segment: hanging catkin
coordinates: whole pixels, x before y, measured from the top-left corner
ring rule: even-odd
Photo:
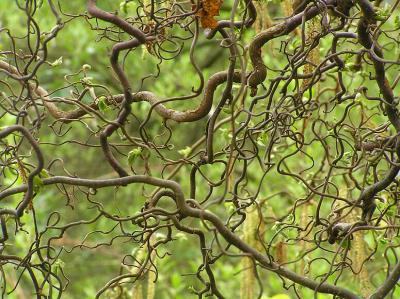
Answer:
[[[294,11],[297,7],[299,5],[298,0],[285,0],[281,2],[283,12],[285,17],[289,17],[293,15]],[[294,35],[299,35],[300,32],[298,28],[296,28],[293,32],[296,34]]]
[[[319,49],[318,45],[314,45],[313,43],[321,30],[320,20],[317,16],[308,22],[306,26],[306,45],[310,47],[315,46],[315,47],[311,49],[307,56],[307,61],[304,67],[304,75],[312,74],[315,70],[320,61]],[[307,79],[303,80],[302,89],[304,90],[308,88],[310,83],[312,82],[312,77]]]
[[[349,257],[352,262],[352,268],[355,273],[357,273],[356,278],[360,289],[358,290],[366,297],[372,293],[371,284],[365,262],[368,257],[366,249],[367,248],[367,244],[364,239],[365,232],[361,230],[356,232],[352,234],[351,247],[350,245]],[[359,209],[353,209],[350,214],[345,217],[345,221],[349,223],[354,223],[358,221],[359,216]],[[338,195],[343,196],[344,194],[347,198],[351,198],[350,192],[341,189]]]
[[[272,26],[272,22],[268,11],[268,3],[264,1],[255,1],[254,4],[255,7],[257,12],[257,18],[254,24],[254,27],[257,34],[262,31]]]
[[[247,207],[246,212],[247,216],[244,225],[243,240],[248,244],[258,250],[262,250],[262,245],[259,239],[259,235],[262,235],[263,227],[259,211],[255,206],[248,208]],[[255,284],[256,282],[255,269],[253,261],[250,257],[242,257],[242,267],[241,294],[240,299],[251,299],[256,298],[255,293]]]

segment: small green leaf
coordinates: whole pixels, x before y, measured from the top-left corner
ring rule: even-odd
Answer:
[[[128,11],[127,10],[127,2],[123,1],[125,2],[121,2],[120,5],[120,10],[124,12],[126,15]]]
[[[384,8],[378,8],[376,12],[375,19],[379,21],[384,21],[388,18],[389,18],[391,14],[390,15],[390,10],[386,7]]]
[[[120,9],[124,14],[128,14],[129,10],[132,8],[134,3],[133,3],[129,1],[125,0],[125,1],[120,2]]]
[[[40,39],[40,43],[43,44],[44,44],[45,41],[47,37],[48,33],[47,32],[43,32],[42,34],[41,32]]]
[[[65,261],[64,263],[61,259],[57,259],[54,263],[54,266],[62,268],[65,266]]]
[[[99,96],[98,103],[98,107],[101,112],[104,113],[110,109],[110,108],[107,103],[107,98],[105,96],[101,96],[100,98]]]
[[[265,146],[267,145],[268,137],[268,133],[264,131],[262,132],[261,132],[257,139],[257,143],[261,146]]]
[[[232,113],[231,112],[231,108],[229,107],[225,107],[222,109],[223,113],[228,114]]]
[[[236,208],[232,202],[224,202],[224,206],[227,210],[230,214],[231,213],[235,212]]]
[[[44,185],[42,180],[39,176],[35,176],[33,179],[33,191],[36,193],[41,193],[39,192],[43,189]]]
[[[136,148],[132,150],[128,153],[128,164],[131,165],[133,164],[136,159],[140,156],[143,150],[141,147],[137,147],[139,148]]]
[[[395,18],[394,22],[396,27],[400,27],[400,16],[397,15]]]
[[[362,102],[363,96],[360,92],[358,92],[355,97],[354,102],[357,103],[357,104]]]
[[[88,85],[92,84],[92,79],[94,78],[90,77],[85,77],[81,79],[81,82],[86,85]]]
[[[56,270],[56,274],[57,273],[64,268],[65,264],[66,263],[61,260],[62,259],[57,259],[54,263],[55,264],[53,264]]]
[[[52,61],[51,66],[58,66],[62,64],[63,62],[63,58],[62,56],[60,57],[53,62]]]
[[[185,147],[185,148],[178,151],[178,153],[185,157],[186,157],[190,154],[191,150],[192,149],[188,146]]]
[[[393,208],[391,208],[387,210],[386,215],[390,217],[394,217],[396,214],[396,210]]]
[[[272,230],[277,231],[279,231],[282,226],[282,222],[278,221],[276,221],[272,228]]]
[[[340,241],[340,245],[342,248],[349,249],[350,247],[350,241],[347,237],[345,240]]]
[[[43,178],[49,178],[50,176],[47,170],[46,169],[42,169],[40,173],[40,177]]]
[[[388,239],[386,238],[380,238],[379,241],[381,244],[386,245],[388,243]]]

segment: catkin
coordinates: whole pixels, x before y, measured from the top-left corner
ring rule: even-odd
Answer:
[[[268,6],[267,2],[263,1],[255,1],[254,4],[255,7],[257,12],[257,18],[254,24],[254,26],[256,33],[258,33],[272,26],[272,21],[269,14],[268,10]]]
[[[251,207],[246,209],[247,216],[244,225],[243,240],[249,245],[257,249],[257,250],[261,250],[262,246],[261,242],[259,239],[259,235],[262,235],[263,229],[263,221],[260,225],[261,216],[257,207]],[[241,293],[240,299],[251,299],[256,298],[255,293],[255,281],[256,283],[255,269],[253,261],[250,257],[242,257],[242,266],[243,270],[242,274]]]
[[[306,44],[311,47],[314,40],[315,40],[321,29],[320,19],[317,16],[307,23],[306,30]],[[317,45],[309,52],[307,58],[307,62],[304,67],[304,75],[312,74],[315,70],[315,66],[319,64],[320,60],[319,50],[319,46]],[[308,88],[311,82],[312,78],[308,78],[303,80],[302,89],[304,90]]]

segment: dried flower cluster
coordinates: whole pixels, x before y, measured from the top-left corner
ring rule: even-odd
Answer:
[[[220,10],[223,3],[223,0],[202,0],[201,3],[202,7],[199,12],[198,14],[200,18],[202,28],[209,28],[213,29],[217,27],[218,23],[215,17],[219,15]]]

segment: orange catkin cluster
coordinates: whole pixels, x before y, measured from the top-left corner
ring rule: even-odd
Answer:
[[[218,23],[214,16],[219,16],[219,12],[223,2],[223,0],[202,0],[201,3],[202,3],[202,7],[198,14],[200,18],[202,28],[210,28],[212,29],[216,27]]]

